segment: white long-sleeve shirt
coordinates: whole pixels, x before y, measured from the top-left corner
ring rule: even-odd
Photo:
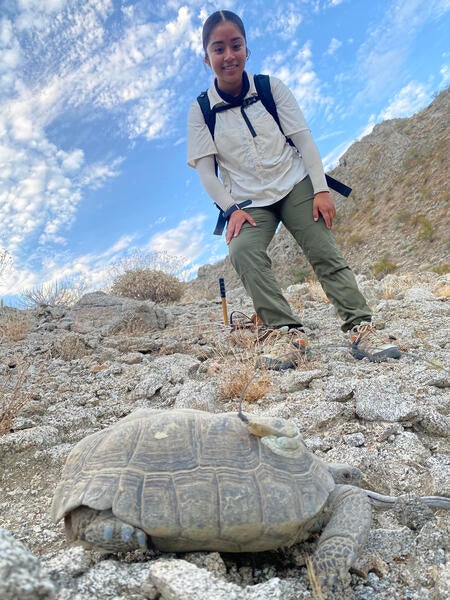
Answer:
[[[315,193],[328,189],[319,153],[300,109],[292,93],[278,78],[270,77],[270,84],[283,132],[293,141],[298,151],[287,143],[285,137],[261,102],[252,103],[244,110],[257,136],[253,136],[242,115],[240,106],[216,113],[216,122],[213,139],[205,122],[198,101],[192,103],[188,116],[188,164],[197,168],[202,183],[211,198],[225,211],[234,204],[249,200],[254,207],[270,205],[278,201],[289,193],[296,184],[309,173]],[[211,107],[226,104],[213,85],[207,92]],[[246,98],[258,95],[252,77],[248,72],[250,86]],[[214,169],[214,157],[219,165],[220,180],[216,177]]]

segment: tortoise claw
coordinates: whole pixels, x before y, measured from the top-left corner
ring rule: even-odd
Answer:
[[[101,513],[95,518],[91,522],[86,528],[85,533],[85,540],[96,548],[111,552],[125,552],[139,549],[144,550],[148,548],[148,536],[144,531],[120,520],[109,512],[105,514]]]

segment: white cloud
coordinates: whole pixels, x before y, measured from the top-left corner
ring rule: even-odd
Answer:
[[[18,42],[14,37],[13,26],[10,20],[4,18],[0,20],[0,89],[8,93],[13,91],[15,82],[15,70],[19,67],[22,57],[20,46]]]
[[[75,172],[79,170],[82,166],[84,162],[84,153],[81,149],[77,149],[70,152],[58,151],[57,156],[61,158],[61,166],[63,171],[69,173]]]
[[[50,284],[56,281],[70,281],[82,283],[87,290],[102,289],[110,280],[113,266],[120,264],[124,257],[138,251],[142,253],[153,252],[165,254],[186,261],[181,276],[187,278],[195,273],[200,265],[207,261],[198,261],[206,253],[212,253],[217,261],[224,256],[223,240],[214,238],[209,242],[205,242],[205,233],[202,227],[206,219],[205,215],[199,215],[182,221],[175,227],[154,235],[147,244],[139,244],[139,237],[135,234],[123,235],[103,251],[76,256],[71,256],[69,252],[46,256],[42,260],[42,271],[37,273],[25,267],[18,272],[8,272],[2,279],[1,292],[5,294],[19,294],[25,289],[32,289],[37,286]]]
[[[117,158],[109,163],[99,162],[86,165],[83,151],[79,148],[66,153],[47,140],[41,125],[32,113],[34,103],[31,99],[29,104],[12,102],[4,106],[5,110],[0,118],[0,128],[6,132],[0,152],[0,205],[2,216],[0,223],[0,236],[4,247],[17,256],[27,252],[26,245],[33,240],[37,240],[39,244],[53,243],[64,243],[64,238],[61,234],[72,225],[85,187],[99,187],[108,179],[116,176],[121,159]]]
[[[241,16],[245,25],[250,47],[252,46],[252,42],[258,38],[270,38],[276,36],[277,38],[285,41],[297,36],[299,27],[304,20],[304,15],[311,7],[306,7],[304,2],[296,2],[281,0],[271,0],[270,5],[270,10],[265,9],[261,10],[261,4],[256,2],[254,3],[245,3],[237,2],[238,7],[230,7]],[[240,6],[245,6],[243,11],[239,10]]]
[[[172,256],[179,256],[191,262],[195,261],[207,251],[207,242],[205,242],[205,232],[203,229],[203,225],[206,219],[205,215],[199,214],[199,215],[183,220],[174,228],[153,235],[147,246],[148,251],[159,252],[164,252]]]
[[[379,120],[383,120],[390,119],[408,117],[425,107],[430,102],[431,96],[431,91],[429,86],[416,82],[411,82],[400,90],[389,103],[387,107],[380,113]]]
[[[340,144],[325,156],[323,158],[323,163],[325,172],[329,171],[336,167],[339,161],[339,159],[347,150],[352,144],[353,140],[349,141],[346,141]]]
[[[391,6],[381,24],[369,31],[365,42],[358,51],[359,75],[365,82],[364,89],[357,95],[357,100],[366,104],[374,98],[378,98],[382,95],[387,94],[398,85],[398,77],[407,58],[413,41],[419,30],[423,28],[426,23],[431,22],[438,18],[450,8],[448,0],[403,0],[396,0]]]
[[[307,42],[299,48],[295,40],[287,51],[279,52],[267,57],[263,64],[262,72],[268,73],[279,78],[291,89],[307,119],[308,119],[322,108],[326,110],[332,103],[331,98],[325,94],[320,80],[314,68],[311,43]]]
[[[99,162],[88,165],[85,169],[81,171],[79,179],[82,188],[87,187],[93,189],[97,189],[103,187],[104,183],[109,179],[116,177],[120,171],[119,167],[123,161],[123,157],[117,157],[109,163],[105,163]]]
[[[48,0],[44,3],[40,0],[18,0],[18,4],[20,9],[24,12],[39,13],[44,13],[51,14],[63,8],[66,3],[67,5],[67,0]]]
[[[445,89],[450,83],[450,69],[449,65],[445,65],[440,69],[441,81],[439,85],[440,89]]]
[[[75,257],[68,254],[60,253],[56,255],[44,256],[42,260],[42,270],[38,273],[25,267],[18,271],[10,270],[2,277],[0,290],[3,294],[18,295],[26,289],[32,289],[38,286],[51,284],[53,282],[72,281],[82,284],[89,290],[99,290],[110,280],[112,266],[120,263],[124,255],[133,250],[136,239],[136,235],[123,235],[111,245],[99,253],[89,253]]]
[[[55,122],[74,110],[84,115],[81,124],[107,116],[112,127],[127,128],[123,132],[131,138],[153,139],[170,131],[172,108],[179,108],[171,101],[171,89],[186,55],[198,37],[198,24],[192,25],[193,18],[187,6],[181,6],[173,18],[167,17],[165,27],[161,28],[158,20],[148,23],[148,5],[135,2],[132,18],[124,17],[115,30],[107,29],[106,20],[112,17],[115,8],[112,0],[87,0],[83,3],[53,0],[43,3],[38,0],[20,0],[0,22],[0,211],[0,236],[3,245],[20,261],[26,260],[31,246],[65,245],[65,234],[73,224],[87,188],[98,188],[118,175],[123,158],[118,155],[89,162],[83,147],[72,146],[64,149],[48,138],[48,131]]]
[[[128,115],[128,120],[129,134],[130,138],[140,137],[142,136],[149,140],[160,137],[172,130],[170,110],[167,109],[171,102],[169,90],[165,90],[155,93],[143,99],[136,105],[131,110]]]
[[[296,32],[303,20],[303,16],[296,6],[291,5],[286,8],[285,6],[280,7],[275,15],[271,15],[271,25],[265,33],[270,33],[271,31],[275,31],[279,33],[281,37],[288,38],[292,37]]]
[[[342,42],[339,40],[333,37],[330,42],[326,53],[328,55],[332,55],[342,46]]]

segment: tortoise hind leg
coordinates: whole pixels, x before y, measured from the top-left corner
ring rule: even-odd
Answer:
[[[66,520],[66,530],[69,538],[82,540],[97,549],[103,550],[114,553],[119,552],[125,552],[140,549],[144,550],[148,548],[149,539],[146,533],[142,530],[115,517],[111,510],[98,511],[82,506],[71,513]]]
[[[339,485],[331,492],[328,502],[328,507],[331,511],[331,517],[319,539],[318,546],[313,557],[313,566],[321,584],[327,586],[331,586],[339,581],[347,583],[350,577],[348,571],[356,559],[359,551],[365,545],[370,528],[371,520],[371,507],[369,498],[362,489],[350,486]]]

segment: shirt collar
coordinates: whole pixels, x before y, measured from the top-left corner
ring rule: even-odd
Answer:
[[[227,104],[220,96],[215,88],[214,82],[208,90],[208,96],[210,103],[211,108],[218,106],[223,106]],[[253,78],[253,76],[250,72],[246,71],[249,81],[250,86],[248,92],[245,97],[247,98],[249,97],[256,96],[257,94]]]

